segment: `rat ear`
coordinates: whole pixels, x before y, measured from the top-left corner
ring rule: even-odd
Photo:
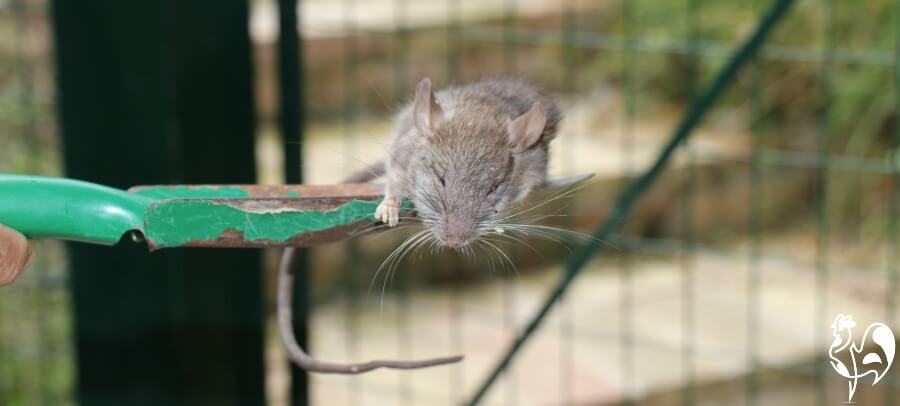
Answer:
[[[539,103],[535,102],[532,106],[530,110],[512,121],[508,125],[508,140],[513,152],[518,153],[523,152],[537,142],[543,132],[546,122],[546,117],[542,107]]]
[[[416,87],[416,92],[413,109],[414,121],[415,126],[419,131],[427,136],[433,135],[434,131],[444,119],[444,113],[442,109],[438,104],[433,93],[431,80],[426,77],[420,81]]]

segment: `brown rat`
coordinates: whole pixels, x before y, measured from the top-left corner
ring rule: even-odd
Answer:
[[[394,132],[388,146],[388,156],[385,162],[385,197],[376,210],[375,217],[391,226],[397,225],[399,218],[399,204],[405,196],[411,199],[421,220],[444,246],[460,249],[475,240],[484,232],[492,230],[510,204],[524,199],[532,190],[545,182],[548,162],[548,144],[555,136],[561,117],[559,109],[553,100],[522,79],[486,79],[433,93],[431,79],[425,78],[417,86],[414,100],[402,108],[395,119]]]

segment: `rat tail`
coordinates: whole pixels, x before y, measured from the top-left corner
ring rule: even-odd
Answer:
[[[335,363],[318,360],[310,355],[297,343],[292,320],[293,302],[294,276],[293,268],[295,256],[295,248],[286,248],[283,253],[278,273],[278,292],[277,296],[278,316],[277,315],[280,337],[290,359],[302,369],[312,372],[338,374],[358,374],[381,368],[394,369],[416,369],[453,363],[461,361],[463,357],[458,355],[454,356],[410,361],[404,360],[376,360],[359,363]]]
[[[463,357],[459,355],[455,356],[408,361],[404,360],[376,360],[359,363],[334,363],[322,361],[312,357],[298,343],[294,332],[293,317],[294,262],[296,258],[296,248],[288,247],[283,252],[278,271],[277,314],[280,338],[289,358],[302,369],[312,372],[340,374],[358,374],[380,368],[397,369],[415,369],[448,364],[461,361]],[[384,160],[370,165],[345,179],[342,183],[360,183],[367,182],[384,174]]]
[[[340,183],[366,183],[385,174],[385,163],[383,160],[371,164],[357,171],[345,179]]]

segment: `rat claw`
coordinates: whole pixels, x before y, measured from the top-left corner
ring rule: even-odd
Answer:
[[[399,199],[392,197],[386,197],[377,207],[374,215],[376,219],[392,227],[396,226],[399,222]]]
[[[383,202],[381,202],[377,207],[374,214],[376,221],[382,221],[383,223]]]
[[[389,224],[392,228],[393,227],[397,226],[399,222],[399,208],[395,206],[391,206],[388,211],[389,217]]]

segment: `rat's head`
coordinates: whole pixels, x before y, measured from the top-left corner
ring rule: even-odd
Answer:
[[[534,179],[523,173],[523,162],[536,160],[532,156],[539,155],[545,157],[545,152],[532,147],[537,143],[545,127],[546,117],[539,103],[534,103],[530,110],[518,117],[511,119],[475,109],[467,109],[449,118],[435,99],[430,80],[426,78],[418,84],[413,108],[414,126],[419,138],[417,157],[412,161],[409,173],[413,184],[412,199],[422,220],[443,245],[453,248],[461,248],[477,239],[485,232],[494,229],[511,203],[524,197],[534,186]]]

